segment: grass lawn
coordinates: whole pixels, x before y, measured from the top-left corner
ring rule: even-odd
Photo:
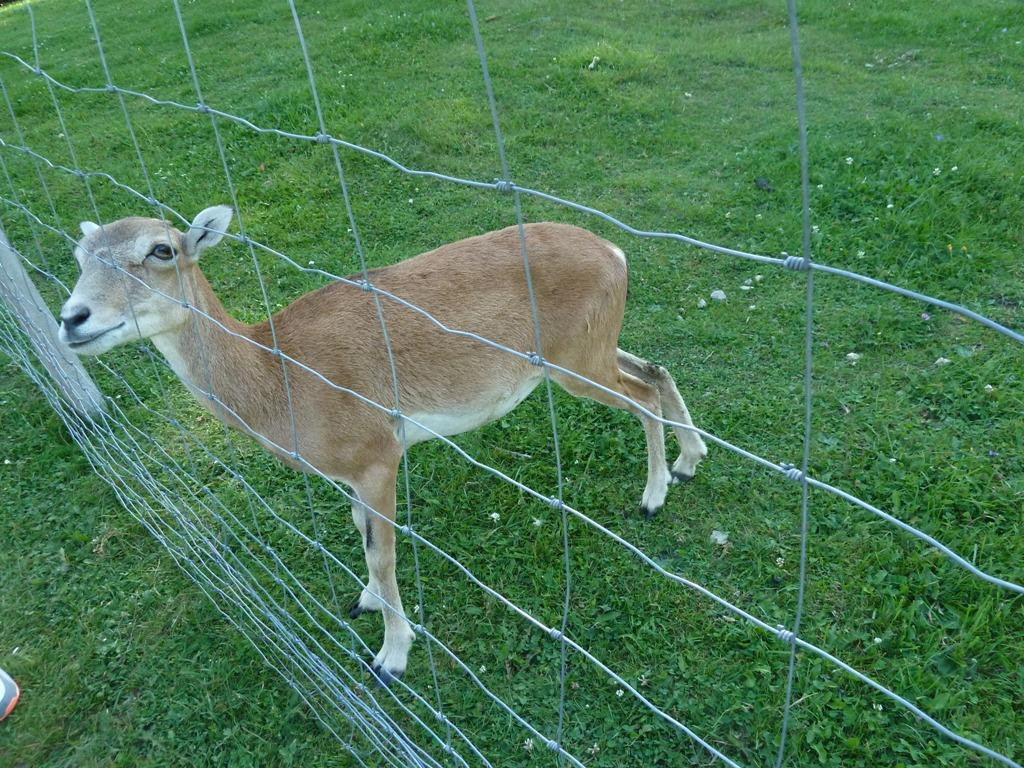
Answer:
[[[0,355],[0,664],[23,684],[23,703],[0,728],[0,766],[348,766],[357,764],[119,502],[20,367]],[[478,6],[514,181],[598,207],[640,228],[668,230],[767,255],[800,250],[799,169],[786,3],[745,0],[604,3],[486,0]],[[815,258],[966,305],[1014,328],[1024,327],[1024,132],[1024,14],[1012,0],[803,1],[800,8],[808,106]],[[827,275],[816,283],[812,473],[921,528],[996,576],[1024,583],[1024,356],[1020,345],[955,315]],[[1024,601],[978,580],[914,538],[837,498],[813,492],[804,637],[906,696],[947,725],[1020,762],[1024,757]],[[699,427],[778,462],[801,457],[804,276],[668,242],[635,239],[601,221],[526,197],[526,219],[577,222],[620,244],[630,260],[631,287],[622,347],[669,367]],[[594,529],[572,522],[570,635],[657,704],[745,767],[774,765],[789,648],[653,571]],[[635,418],[556,393],[567,501],[659,561],[774,625],[793,621],[799,553],[799,486],[714,446],[694,481],[674,490],[654,523],[636,514],[644,479],[643,435]],[[489,182],[501,171],[464,5],[390,2],[298,3],[330,133],[418,167]],[[562,536],[558,514],[465,462],[441,443],[410,452],[411,500],[417,530],[549,626],[559,624],[563,594]],[[304,481],[242,438],[229,438],[140,344],[111,352],[89,370],[129,417],[236,514],[252,520],[317,596],[330,593],[320,558],[248,502],[242,487],[145,406],[180,421],[296,527],[311,530]],[[182,8],[206,103],[266,126],[316,134],[316,118],[287,3],[187,2]],[[249,236],[337,275],[359,268],[328,147],[263,135],[225,121],[220,126]],[[799,653],[787,766],[976,766],[996,764],[961,748],[817,656]],[[556,732],[559,646],[470,583],[451,563],[420,549],[423,595],[430,630],[470,665],[483,682],[547,735]],[[514,222],[510,197],[406,175],[364,154],[341,153],[371,267]],[[570,652],[563,745],[588,766],[708,766],[714,759]],[[230,199],[207,117],[125,97],[158,198],[187,216]],[[93,3],[115,83],[162,98],[196,102],[172,7],[166,2]],[[556,759],[484,696],[461,669],[436,652],[437,690],[422,639],[412,649],[406,681],[443,710],[497,766],[552,765]],[[556,487],[547,405],[541,388],[510,417],[456,440],[467,452],[549,495]],[[116,99],[108,94],[58,94],[80,167],[147,189]],[[65,83],[94,86],[105,83],[84,6],[65,0],[35,2],[42,66]],[[6,147],[0,196],[15,196],[53,226],[96,218],[79,178],[44,169],[56,208],[55,219],[28,157]],[[72,164],[43,81],[6,57],[0,69],[28,146],[59,163]],[[227,240],[204,257],[204,271],[230,311],[249,322],[264,314],[249,250]],[[70,285],[77,274],[67,243],[42,229],[34,234],[16,208],[0,207],[10,241]],[[343,498],[316,480],[311,499],[331,551],[362,575],[362,551]],[[324,282],[261,252],[259,264],[275,309]],[[34,60],[27,10],[19,3],[0,9],[0,49]],[[154,213],[125,191],[99,179],[92,183],[101,220]],[[399,580],[409,609],[418,602],[409,541],[399,547]],[[353,624],[372,649],[380,645],[380,619],[366,616]],[[419,741],[425,735],[388,701],[383,706]],[[339,601],[346,605],[357,591],[337,570]],[[53,308],[62,300],[58,288],[37,280]],[[19,142],[5,113],[0,139]],[[728,300],[697,304],[719,288]]]

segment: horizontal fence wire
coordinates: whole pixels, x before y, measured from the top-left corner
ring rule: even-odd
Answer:
[[[111,411],[94,423],[79,417],[36,365],[26,337],[14,315],[0,306],[0,349],[32,378],[82,448],[96,472],[107,481],[123,504],[167,549],[171,556],[270,665],[293,687],[337,741],[363,765],[370,754],[390,765],[440,765],[442,759],[466,766],[470,758],[490,766],[489,758],[443,709],[433,652],[448,659],[482,694],[528,734],[574,766],[585,764],[562,743],[565,697],[565,658],[570,651],[604,673],[657,717],[694,740],[725,765],[739,765],[646,696],[567,633],[569,571],[560,626],[549,626],[476,576],[459,559],[422,534],[412,525],[408,465],[403,465],[408,520],[401,525],[371,507],[367,509],[413,543],[420,610],[424,611],[417,546],[450,563],[471,583],[558,644],[562,655],[557,727],[548,734],[487,688],[470,664],[433,633],[421,612],[419,623],[402,617],[427,644],[434,692],[419,692],[399,679],[396,687],[412,704],[389,687],[373,692],[358,674],[371,651],[337,609],[312,593],[261,533],[258,521],[247,522],[202,481],[200,470],[179,461],[158,437],[136,424],[115,398],[106,398]],[[1,80],[15,141],[0,138],[0,149],[28,158],[47,200],[52,224],[20,200],[5,162],[3,169],[11,194],[0,201],[26,220],[35,241],[38,263],[15,249],[22,263],[66,294],[70,292],[49,267],[37,231],[52,233],[73,244],[77,241],[62,226],[43,170],[79,177],[98,218],[90,183],[101,180],[153,207],[161,219],[191,223],[155,195],[123,98],[130,95],[155,105],[208,115],[237,216],[241,217],[216,122],[224,119],[260,133],[330,145],[363,272],[360,277],[346,277],[306,266],[245,234],[220,233],[245,245],[251,253],[269,322],[274,322],[255,251],[269,253],[296,269],[371,292],[381,324],[383,302],[416,313],[452,337],[469,339],[540,367],[546,377],[556,371],[626,402],[628,398],[544,358],[539,342],[533,350],[516,350],[465,329],[452,328],[426,310],[373,284],[365,263],[338,153],[341,148],[373,157],[404,173],[512,195],[521,232],[520,193],[596,216],[635,236],[673,240],[721,254],[790,268],[836,275],[950,310],[1022,343],[1024,335],[970,309],[875,279],[811,261],[806,239],[802,257],[771,258],[712,244],[679,233],[639,230],[595,208],[513,183],[504,156],[495,104],[472,0],[468,4],[502,156],[503,177],[493,182],[475,181],[433,171],[412,169],[383,153],[329,135],[319,106],[312,66],[294,4],[289,1],[320,124],[318,134],[307,135],[258,126],[247,119],[204,104],[190,52],[188,58],[198,103],[189,105],[118,87],[111,79],[91,5],[87,5],[107,83],[100,88],[65,85],[42,68],[31,5],[34,66],[8,50],[0,53],[44,79],[59,117],[57,94],[106,93],[117,98],[149,190],[143,193],[103,171],[79,168],[66,125],[60,118],[73,166],[59,164],[29,146]],[[688,578],[663,567],[641,549],[565,502],[561,492],[546,494],[477,459],[459,445],[401,410],[393,358],[388,351],[396,397],[394,405],[378,402],[337,382],[280,349],[239,335],[212,316],[190,304],[191,316],[279,358],[285,377],[289,368],[306,372],[332,389],[431,435],[465,461],[561,512],[568,568],[568,519],[579,521],[630,552],[654,572],[697,593],[790,646],[790,679],[796,648],[815,654],[893,701],[947,737],[1006,766],[1021,767],[1010,758],[949,729],[912,702],[798,635],[799,609],[793,631],[770,624]],[[336,577],[361,590],[370,587],[321,542],[307,480],[306,495],[313,526],[312,536],[275,511],[238,468],[230,466],[176,418],[165,396],[163,411],[147,405],[125,378],[101,360],[96,364],[131,396],[134,406],[167,425],[181,441],[223,471],[244,490],[247,503],[297,542],[320,555],[329,580]],[[978,578],[1014,593],[1024,593],[1022,585],[988,574],[928,534],[845,491],[809,476],[806,434],[801,469],[761,457],[704,430],[669,420],[631,401],[630,405],[663,425],[685,429],[802,485],[804,512],[802,547],[805,551],[807,494],[810,487],[835,495],[875,515],[933,547]],[[360,500],[301,456],[293,413],[292,445],[280,445],[252,428],[211,390],[197,390],[235,418],[245,432],[292,458],[354,504]],[[179,301],[112,262],[107,262],[120,276],[172,301]],[[156,379],[170,368],[159,356],[151,356]],[[184,21],[175,1],[183,45],[189,51]],[[386,708],[396,707],[408,721],[403,728]],[[808,324],[813,299],[809,282],[807,296]],[[558,423],[548,391],[552,428]],[[442,723],[437,731],[424,718]],[[778,759],[782,763],[785,724]]]

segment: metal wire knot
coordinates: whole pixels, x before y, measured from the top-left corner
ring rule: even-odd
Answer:
[[[783,463],[779,465],[783,468],[785,476],[790,479],[798,482],[804,480],[804,475],[801,469],[790,464]]]
[[[501,193],[511,193],[514,189],[514,183],[508,180],[496,179],[494,185],[496,190]]]
[[[783,263],[784,268],[796,271],[806,271],[810,269],[811,263],[809,259],[799,256],[785,255]]]

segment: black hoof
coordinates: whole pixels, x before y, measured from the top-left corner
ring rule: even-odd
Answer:
[[[671,476],[674,483],[684,483],[688,482],[693,479],[693,474],[687,474],[674,470],[671,471]]]
[[[651,520],[657,515],[658,509],[654,509],[641,505],[640,511],[643,516],[645,520]]]
[[[382,666],[374,664],[370,666],[376,681],[377,687],[390,687],[392,683],[401,677],[401,673],[394,673],[390,672]]]
[[[358,598],[351,606],[348,611],[348,615],[351,619],[355,619],[367,611],[360,607]]]

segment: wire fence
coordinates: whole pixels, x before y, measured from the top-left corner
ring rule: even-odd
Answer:
[[[298,504],[306,509],[305,521],[285,513],[246,477],[229,427],[223,426],[223,451],[210,448],[211,436],[181,421],[164,385],[169,364],[144,346],[152,387],[146,393],[101,358],[95,364],[118,391],[104,397],[104,412],[90,419],[71,403],[46,371],[60,362],[43,346],[32,345],[29,331],[44,332],[39,319],[0,301],[0,350],[31,377],[82,449],[94,470],[273,670],[281,675],[358,765],[502,765],[504,759],[480,746],[465,713],[452,713],[441,688],[444,675],[459,675],[528,739],[556,753],[560,764],[586,765],[587,752],[566,740],[567,669],[578,661],[591,665],[673,730],[680,732],[724,765],[741,765],[694,723],[684,723],[568,632],[573,592],[569,524],[582,524],[636,558],[660,578],[693,592],[788,647],[788,662],[775,768],[785,765],[798,649],[818,657],[891,700],[943,736],[996,763],[1021,768],[1015,760],[943,724],[910,699],[860,671],[801,634],[807,567],[810,490],[832,494],[913,536],[977,578],[1012,595],[1024,593],[1021,583],[983,570],[929,534],[841,488],[810,475],[811,450],[814,278],[817,273],[842,277],[954,312],[1022,344],[1024,335],[969,308],[812,260],[806,113],[795,0],[788,0],[801,169],[802,255],[771,257],[708,243],[678,232],[645,231],[589,206],[517,183],[511,171],[474,0],[466,3],[498,151],[502,177],[488,182],[408,166],[380,151],[332,136],[325,120],[301,16],[292,0],[287,1],[319,131],[309,135],[265,125],[206,103],[190,47],[185,14],[178,0],[172,3],[196,103],[182,103],[119,86],[113,81],[92,4],[85,0],[104,83],[72,86],[44,69],[32,4],[24,6],[32,33],[32,62],[10,51],[0,51],[21,77],[36,77],[44,84],[71,163],[58,162],[30,146],[4,80],[0,85],[9,119],[0,138],[0,166],[8,192],[0,195],[7,220],[21,219],[34,242],[10,244],[19,259],[61,301],[71,292],[50,264],[41,238],[54,235],[73,249],[78,239],[62,224],[48,178],[73,177],[81,181],[80,201],[102,222],[94,185],[108,185],[147,206],[168,226],[192,223],[159,197],[127,104],[133,99],[164,109],[207,115],[239,233],[215,231],[242,244],[249,254],[272,337],[268,345],[242,335],[200,307],[187,306],[194,323],[204,323],[279,359],[289,415],[290,443],[259,434],[260,440],[304,469]],[[793,270],[805,275],[802,455],[798,467],[766,458],[700,428],[666,418],[633,401],[630,406],[662,425],[688,431],[801,486],[799,593],[791,622],[780,627],[678,572],[566,501],[552,374],[570,377],[623,402],[629,398],[545,358],[520,200],[527,195],[596,217],[635,237],[672,240],[722,255]],[[403,455],[399,482],[402,513],[395,519],[371,507],[304,457],[288,379],[301,373],[396,420],[400,434],[413,427],[440,441],[454,456],[559,512],[564,562],[559,617],[548,623],[508,597],[414,525],[413,483],[407,456]],[[516,349],[465,328],[457,328],[372,281],[344,168],[343,153],[359,153],[403,173],[510,197],[529,293],[535,340],[530,349]],[[546,493],[485,462],[405,411],[387,319],[396,311],[415,313],[443,333],[530,363],[542,370],[553,449],[555,491]],[[220,126],[226,122],[291,141],[328,145],[361,273],[350,278],[305,264],[247,235],[245,211],[240,204]],[[421,641],[430,681],[418,688],[398,678],[388,687],[376,687],[366,665],[374,653],[341,610],[338,595],[374,587],[331,550],[310,483],[310,474],[329,484],[338,498],[363,507],[411,543],[417,605],[411,619],[389,604]],[[447,563],[485,595],[546,636],[559,652],[555,722],[538,721],[488,687],[473,660],[446,643],[431,627],[420,560],[429,555]],[[361,289],[371,296],[390,374],[392,400],[384,403],[333,380],[280,346],[258,253],[269,254],[295,270]],[[100,169],[81,167],[60,100],[81,94],[106,94],[116,101],[144,183],[141,190]],[[16,156],[33,168],[31,183],[46,198],[42,212],[23,202],[6,160]],[[195,390],[252,435],[258,432],[216,392],[210,359],[205,359],[206,382],[193,382]],[[173,301],[181,301],[111,261],[122,283],[134,282]],[[5,271],[0,278],[12,283],[19,278]]]

